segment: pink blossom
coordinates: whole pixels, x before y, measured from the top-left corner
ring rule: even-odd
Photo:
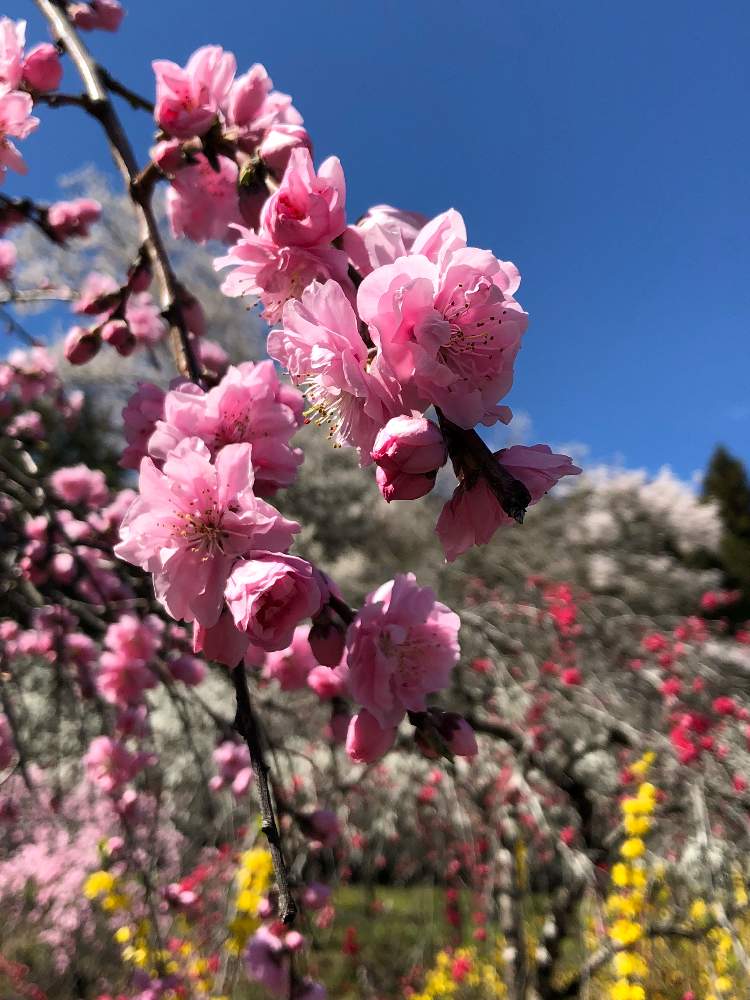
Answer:
[[[401,211],[388,205],[376,205],[371,208],[357,221],[356,225],[347,227],[342,238],[342,245],[359,274],[363,277],[378,267],[390,263],[407,254],[411,248],[417,235],[428,219],[418,213]]]
[[[306,818],[306,824],[309,828],[309,832],[321,846],[329,848],[335,846],[340,836],[340,823],[336,813],[328,809],[317,809]]]
[[[340,285],[335,280],[321,284],[314,282],[304,290],[299,301],[290,301],[284,308],[283,329],[272,331],[268,338],[267,348],[270,355],[287,369],[294,383],[302,388],[314,413],[316,422],[329,425],[329,435],[336,443],[356,446],[363,464],[370,460],[370,452],[379,429],[399,404],[390,397],[387,388],[368,367],[367,347],[360,337],[356,315]]]
[[[160,341],[166,333],[168,327],[161,314],[161,310],[149,292],[145,291],[132,294],[128,297],[125,313],[125,318],[133,336],[138,343],[143,344],[153,345]]]
[[[134,615],[123,615],[119,620],[108,627],[104,639],[105,650],[101,655],[97,686],[104,699],[110,703],[122,706],[137,704],[142,701],[144,692],[157,686],[158,679],[150,665],[159,648],[164,624],[155,616],[148,616],[142,620]]]
[[[0,182],[3,178],[7,169],[11,169],[20,174],[27,174],[27,168],[21,155],[10,138],[26,139],[39,124],[39,119],[31,115],[33,104],[31,95],[14,90],[0,94]]]
[[[422,416],[417,414],[409,416],[405,415],[392,418],[379,432],[373,445],[372,458],[377,466],[376,478],[382,494],[387,501],[414,499],[424,496],[432,489],[438,470],[447,461],[447,450],[443,436],[436,424]]]
[[[108,344],[116,350],[121,356],[126,357],[132,353],[136,346],[136,340],[130,328],[125,320],[117,318],[108,320],[101,328],[100,334],[103,342]]]
[[[23,81],[28,88],[39,93],[45,93],[57,89],[62,79],[63,69],[59,54],[55,46],[50,43],[41,43],[31,49],[27,54],[23,63]]]
[[[316,175],[310,153],[305,146],[292,150],[283,179],[278,189],[266,202],[261,215],[261,233],[278,246],[291,246],[313,248],[330,243],[343,232],[345,225],[345,180],[339,160],[332,156],[322,163]]]
[[[429,588],[419,587],[413,574],[401,574],[369,595],[347,633],[349,687],[352,697],[371,713],[382,728],[395,727],[407,711],[426,711],[426,695],[446,687],[459,656],[458,634],[460,623],[458,616],[436,600],[434,592]]]
[[[104,474],[101,470],[93,470],[82,464],[71,467],[64,467],[57,470],[50,476],[50,485],[59,498],[68,504],[82,504],[88,506],[100,506],[107,502],[109,494]]]
[[[206,667],[203,661],[196,657],[186,654],[184,654],[167,661],[167,667],[172,677],[176,680],[190,687],[198,686],[204,679],[206,675]]]
[[[374,716],[366,709],[362,709],[350,719],[346,739],[346,750],[349,757],[357,763],[371,763],[383,756],[392,746],[395,741],[397,730],[396,726],[390,726],[382,727]]]
[[[165,392],[153,383],[139,382],[137,387],[130,397],[122,412],[124,434],[127,445],[121,456],[119,464],[122,468],[138,469],[141,460],[148,452],[148,441],[154,429],[157,420],[163,416]]]
[[[480,479],[468,486],[464,481],[458,484],[450,501],[445,504],[437,522],[436,530],[442,544],[447,562],[451,562],[474,545],[487,544],[500,526],[513,523],[513,519],[503,511],[496,497],[484,478]],[[499,462],[529,489],[532,504],[536,503],[562,476],[579,474],[581,470],[566,456],[553,454],[547,445],[537,445],[530,447],[516,446],[498,451],[495,455]]]
[[[21,84],[26,30],[26,20],[15,21],[3,16],[0,20],[0,88],[5,91],[17,90]]]
[[[69,6],[67,12],[70,19],[75,26],[81,30],[102,30],[110,32],[117,31],[124,17],[125,12],[118,0],[89,0],[89,3],[74,3]]]
[[[214,265],[217,270],[227,267],[234,268],[220,287],[228,297],[255,296],[262,302],[265,318],[270,323],[277,322],[281,317],[285,303],[299,298],[312,281],[333,278],[343,286],[351,288],[347,272],[347,259],[343,252],[332,247],[303,248],[279,246],[264,234],[259,234],[238,225],[239,237],[226,256],[215,259]]]
[[[238,166],[225,156],[218,156],[218,170],[214,170],[204,155],[198,154],[195,162],[178,170],[167,191],[167,212],[172,232],[175,237],[185,236],[198,243],[204,243],[208,240],[230,241],[233,235],[231,228],[242,221],[239,205],[238,184]]]
[[[243,957],[248,977],[258,982],[273,995],[280,998],[289,996],[290,963],[289,954],[284,948],[282,940],[266,927],[262,926],[251,936]]]
[[[216,120],[220,107],[228,96],[236,70],[236,62],[234,56],[217,46],[205,46],[195,51],[184,68],[166,60],[156,60],[152,64],[156,77],[156,98],[155,121],[169,135],[184,139],[205,134]]]
[[[500,261],[487,251],[463,246],[453,249],[449,245],[442,250],[436,263],[412,249],[411,254],[376,269],[363,280],[358,292],[358,310],[389,367],[403,387],[410,406],[422,410],[431,403],[440,406],[448,418],[466,429],[480,422],[490,425],[498,420],[507,420],[507,409],[496,404],[510,389],[513,377],[513,365],[528,318],[513,297],[521,279],[513,264]]]
[[[235,79],[224,107],[228,134],[237,137],[240,148],[249,153],[255,152],[258,144],[273,129],[285,126],[300,127],[303,119],[293,107],[289,96],[272,90],[272,82],[263,66],[255,63],[247,73]],[[277,165],[268,163],[272,170],[276,171]]]
[[[282,387],[272,361],[248,362],[230,368],[217,386],[205,393],[193,384],[185,384],[169,392],[165,398],[163,419],[157,422],[148,446],[150,455],[160,459],[183,438],[192,435],[199,436],[213,452],[230,443],[251,442],[256,494],[268,496],[292,483],[303,457],[301,451],[290,447],[289,440],[299,425],[298,413],[301,408],[301,394],[290,387]]]
[[[63,240],[74,237],[87,237],[90,232],[90,227],[99,220],[101,213],[101,204],[93,199],[85,198],[80,198],[70,201],[62,201],[51,204],[47,212],[47,222],[54,229],[58,239]]]
[[[250,646],[248,637],[235,626],[231,613],[225,609],[222,613],[217,623],[209,628],[204,628],[197,621],[194,628],[193,647],[194,652],[202,652],[207,659],[213,660],[232,668],[236,667],[249,651],[256,648]]]
[[[0,240],[0,280],[5,282],[10,281],[17,262],[17,251],[14,243],[7,240]]]
[[[84,762],[89,779],[107,794],[115,794],[138,774],[148,762],[147,754],[133,753],[122,743],[103,735],[93,739],[84,758]]]
[[[78,314],[90,315],[99,317],[111,315],[119,300],[118,294],[120,285],[109,275],[98,272],[90,272],[86,277],[80,289],[78,297],[72,305],[72,311]]]
[[[305,128],[299,124],[277,123],[267,132],[258,149],[258,154],[265,165],[277,176],[282,176],[286,170],[292,153],[295,149],[304,148],[312,155],[312,142]]]
[[[311,565],[303,559],[275,552],[254,552],[250,560],[239,563],[232,572],[226,584],[226,600],[237,627],[247,634],[251,643],[267,651],[281,650],[290,645],[297,625],[303,620],[314,615],[320,608],[323,598],[318,580]]]
[[[196,619],[206,628],[218,623],[223,603],[223,591],[234,561],[254,549],[287,549],[298,526],[286,520],[271,506],[254,495],[251,447],[246,444],[230,445],[222,449],[212,464],[208,448],[199,438],[184,439],[168,456],[160,472],[149,457],[142,459],[140,471],[140,495],[126,514],[120,529],[121,542],[114,549],[118,557],[147,569],[153,574],[156,595],[172,617],[190,621]]]
[[[227,786],[231,787],[234,794],[240,796],[247,791],[252,781],[253,775],[249,753],[247,746],[233,741],[224,741],[213,751],[213,757],[219,773],[212,781],[212,789],[217,791]]]
[[[345,664],[335,668],[328,667],[317,663],[308,674],[306,680],[307,686],[322,700],[327,700],[344,696],[346,691],[348,671]]]
[[[444,713],[441,728],[441,732],[450,751],[457,756],[472,758],[478,753],[478,746],[473,729],[463,718],[455,713]]]
[[[9,722],[4,714],[0,714],[0,770],[6,769],[10,764],[13,758],[15,751],[15,746]]]
[[[317,665],[308,640],[309,626],[297,626],[294,631],[291,643],[288,647],[274,652],[269,652],[265,659],[263,673],[265,678],[277,680],[283,691],[289,691],[303,689],[306,685],[309,674]]]

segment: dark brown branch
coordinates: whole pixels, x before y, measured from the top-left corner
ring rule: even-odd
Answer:
[[[297,913],[297,907],[290,890],[288,873],[283,853],[280,836],[275,816],[268,778],[268,766],[265,761],[257,722],[253,711],[244,667],[240,665],[232,671],[237,706],[234,727],[245,741],[248,748],[260,803],[262,830],[266,837],[271,855],[277,884],[279,912],[282,920],[286,925],[293,923]]]
[[[436,408],[439,422],[456,475],[470,490],[480,478],[484,479],[505,513],[519,523],[523,522],[526,510],[531,501],[531,496],[527,487],[502,466],[476,431],[462,428],[446,418],[440,409]]]
[[[170,342],[178,370],[184,376],[196,382],[200,382],[200,370],[191,346],[181,304],[181,292],[159,230],[151,203],[151,190],[143,189],[135,184],[139,174],[139,168],[133,151],[110,97],[108,90],[96,64],[60,5],[53,0],[34,0],[37,6],[49,24],[54,40],[68,53],[82,80],[86,97],[86,110],[99,121],[107,136],[114,160],[126,184],[138,216],[142,243],[147,250],[160,291],[162,310],[170,325]]]
[[[98,66],[98,72],[105,85],[111,92],[116,94],[125,100],[135,109],[143,110],[151,114],[154,114],[154,103],[144,98],[135,92],[115,78],[103,66]]]

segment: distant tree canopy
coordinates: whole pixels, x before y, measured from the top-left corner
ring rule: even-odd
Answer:
[[[744,599],[736,610],[739,615],[746,617],[750,608],[750,481],[743,463],[722,446],[718,446],[712,455],[704,482],[703,493],[704,499],[712,499],[717,502],[723,526],[723,534],[719,551],[720,562],[729,583],[743,590]]]

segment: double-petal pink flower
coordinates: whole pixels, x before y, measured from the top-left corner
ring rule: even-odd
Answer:
[[[167,456],[161,472],[150,458],[142,459],[140,471],[140,493],[123,520],[115,555],[153,573],[156,595],[173,618],[198,622],[207,629],[218,622],[224,602],[224,588],[235,561],[253,550],[287,550],[299,525],[283,518],[274,507],[254,495],[253,487],[252,447],[248,444],[232,444],[221,449],[213,463],[207,445],[197,437],[183,439]]]

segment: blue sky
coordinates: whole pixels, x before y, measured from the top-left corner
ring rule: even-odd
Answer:
[[[119,35],[88,35],[93,50],[115,74],[149,95],[153,93],[152,57],[183,61],[199,44],[218,43],[235,51],[241,70],[256,61],[265,63],[278,89],[292,93],[315,142],[317,158],[338,154],[346,170],[350,219],[378,201],[433,214],[453,205],[465,215],[471,242],[516,262],[524,276],[519,298],[532,317],[509,402],[532,417],[532,441],[583,442],[594,460],[620,459],[629,467],[672,465],[684,477],[701,467],[719,440],[750,462],[750,280],[749,87],[750,7],[745,0],[634,2],[502,0],[476,5],[438,0],[292,2],[187,4],[180,0],[132,1]],[[97,129],[74,111],[43,111],[43,126],[23,146],[32,174],[5,184],[7,192],[54,198],[49,178],[91,161],[109,166]],[[5,0],[4,13],[30,19],[29,39],[40,40],[43,30],[31,0]],[[148,146],[151,124],[147,117],[124,114],[142,151]]]

